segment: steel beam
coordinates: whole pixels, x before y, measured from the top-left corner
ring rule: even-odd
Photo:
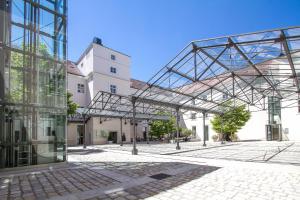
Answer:
[[[239,75],[237,74],[232,70],[224,64],[218,60],[216,58],[215,62],[225,69],[229,72],[234,74],[237,77],[244,82],[249,86],[253,87],[253,85],[248,83],[246,80]],[[199,48],[200,51],[207,56],[212,59],[214,59],[214,57],[212,56],[204,50],[201,48]],[[264,94],[258,91],[261,95],[265,95]]]
[[[298,76],[296,72],[292,57],[291,56],[291,55],[288,45],[285,34],[283,30],[281,30],[281,36],[283,47],[287,57],[289,64],[291,68],[294,80],[296,85],[297,91],[299,94],[300,92],[300,88]]]
[[[278,95],[281,99],[282,98],[281,94],[279,92],[274,86],[272,82],[266,77],[262,74],[262,73],[256,66],[244,53],[232,40],[231,38],[228,38],[230,44],[234,45],[233,46],[239,53],[248,63],[259,75],[265,79],[265,80],[272,88]]]
[[[208,89],[212,89],[216,90],[221,93],[225,94],[231,97],[232,98],[234,98],[233,95],[230,94],[225,92],[220,89],[205,83],[202,81],[198,80],[197,82],[198,82],[208,87],[210,88]],[[187,75],[172,69],[169,69],[173,71],[172,72],[177,74],[181,76],[194,82],[196,82],[191,77]],[[250,103],[248,102],[247,102],[244,100],[237,97],[235,97],[241,101],[245,102],[246,103]],[[218,84],[219,84],[224,81],[226,80],[221,80],[223,81],[219,81]],[[230,76],[226,78],[232,77]]]

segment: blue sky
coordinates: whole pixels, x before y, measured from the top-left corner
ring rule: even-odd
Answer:
[[[102,39],[104,45],[130,55],[132,60],[131,73],[132,78],[148,81],[147,80],[153,75],[178,53],[183,47],[193,40],[202,39],[226,35],[251,32],[269,29],[300,25],[300,0],[191,0],[68,0],[68,53],[69,59],[76,61],[91,41],[96,36]]]

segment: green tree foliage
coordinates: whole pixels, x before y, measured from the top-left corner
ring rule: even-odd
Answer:
[[[164,136],[167,135],[170,137],[176,130],[176,121],[175,117],[171,116],[167,113],[166,113],[161,112],[157,114],[164,115],[169,115],[170,117],[170,119],[166,121],[160,120],[153,121],[150,125],[150,132],[149,132],[152,137],[155,137],[160,139]]]
[[[67,114],[70,115],[75,114],[78,107],[78,105],[72,101],[71,97],[73,96],[71,93],[67,92]]]
[[[235,133],[243,127],[250,118],[251,117],[251,113],[246,109],[246,105],[241,105],[243,106],[238,106],[234,108],[232,108],[225,112],[222,116],[220,115],[215,115],[213,119],[211,121],[213,127],[212,127],[218,134],[222,133],[224,134],[223,138],[227,140],[231,140],[235,137]],[[229,101],[228,105],[232,105],[231,101],[230,103]]]
[[[30,68],[31,66],[30,61],[30,57],[27,55],[15,51],[11,51],[10,63],[11,67],[10,72],[10,93],[6,93],[6,99],[7,101],[16,102],[22,102],[25,97],[23,95],[27,93],[28,93],[28,86],[25,84],[24,86],[24,79],[26,79],[26,76],[29,76],[24,68]],[[50,57],[50,54],[46,45],[44,44],[39,44],[38,46],[38,50],[39,50],[38,54],[45,57]],[[49,73],[49,69],[46,67],[50,64],[47,60],[39,59],[39,64],[38,62],[39,69],[40,71],[44,71]],[[26,51],[30,51],[28,47],[21,44],[20,47],[24,47],[25,52]],[[48,94],[43,94],[39,96],[45,96]]]
[[[193,134],[192,130],[184,128],[182,130],[182,136],[187,138],[188,137],[192,135]]]

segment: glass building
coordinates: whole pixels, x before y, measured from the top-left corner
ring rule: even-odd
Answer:
[[[66,0],[0,0],[0,159],[0,168],[4,168],[61,162],[66,160],[66,71],[65,65],[66,61]]]

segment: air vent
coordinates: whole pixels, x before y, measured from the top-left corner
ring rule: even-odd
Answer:
[[[166,174],[162,173],[158,173],[160,174],[156,174],[148,177],[159,180],[161,180],[165,179],[169,177],[171,177],[171,175]]]

